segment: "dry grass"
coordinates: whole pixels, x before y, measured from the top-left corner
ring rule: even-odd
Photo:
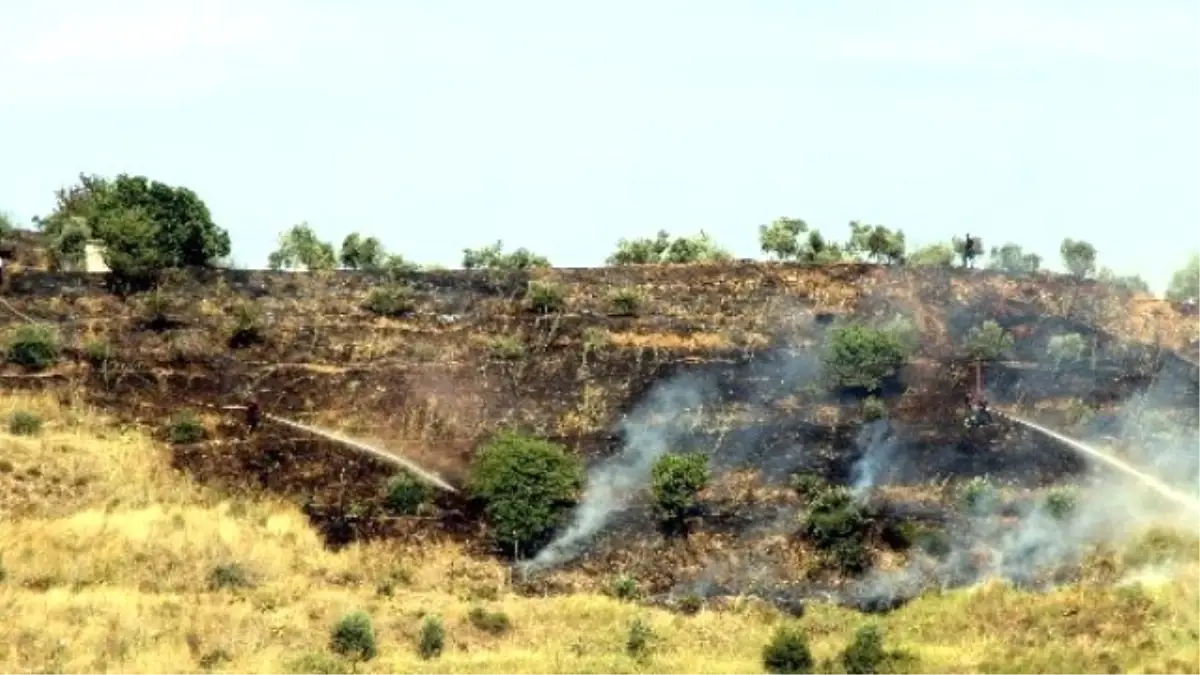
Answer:
[[[93,411],[61,408],[51,397],[0,397],[0,416],[24,409],[41,415],[46,423],[39,436],[17,437],[0,431],[0,454],[8,470],[0,476],[0,558],[4,571],[0,586],[0,672],[347,672],[350,666],[329,655],[330,626],[345,612],[362,608],[373,617],[380,655],[357,669],[368,672],[761,672],[761,649],[781,616],[752,603],[734,603],[730,609],[683,617],[598,595],[524,599],[508,592],[503,568],[492,561],[472,560],[450,545],[407,551],[385,542],[332,553],[324,549],[297,509],[281,502],[232,500],[191,483],[168,468],[165,451],[134,430],[119,430]],[[915,658],[905,667],[920,672],[1197,672],[1197,569],[1194,561],[1159,584],[1106,589],[1079,585],[1045,595],[1025,594],[999,584],[923,598],[886,618],[889,642]],[[866,616],[817,605],[799,623],[810,637],[818,660],[833,660]],[[421,660],[415,647],[422,616],[430,612],[445,618],[446,652],[436,660]],[[630,624],[640,616],[656,634],[648,659],[639,662],[624,652]],[[473,625],[467,613],[478,605],[506,613],[513,623],[511,632],[495,636]],[[216,578],[244,584],[214,589]]]

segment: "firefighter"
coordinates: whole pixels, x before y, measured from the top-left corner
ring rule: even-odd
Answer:
[[[964,246],[964,257],[969,266],[973,266],[973,261],[977,253],[976,248],[977,244],[976,239],[972,237],[968,232],[966,235]]]
[[[260,407],[257,401],[252,399],[246,406],[246,423],[250,433],[254,433],[258,427],[261,420],[261,412]]]
[[[979,420],[979,424],[992,424],[992,417],[990,412],[988,409],[988,404],[986,398],[980,397],[977,404],[978,408],[977,416]]]

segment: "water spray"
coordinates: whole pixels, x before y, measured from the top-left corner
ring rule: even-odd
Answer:
[[[1174,489],[1162,481],[1139,470],[1130,464],[1110,454],[1089,446],[1079,441],[1026,419],[996,410],[1000,415],[1026,427],[1056,440],[1092,458],[1096,459],[1141,482],[1166,498],[1188,509],[1200,511],[1200,500]]]
[[[401,468],[423,482],[452,494],[458,494],[457,490],[442,478],[403,457],[332,431],[304,424],[268,413],[262,413],[263,418],[268,419],[293,429],[321,437],[365,453]],[[221,407],[227,410],[245,410],[247,406],[236,405]]]

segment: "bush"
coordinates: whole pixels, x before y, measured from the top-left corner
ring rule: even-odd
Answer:
[[[233,325],[228,344],[235,349],[261,343],[263,339],[264,330],[261,313],[256,306],[250,303],[240,303],[233,309]]]
[[[206,438],[207,431],[201,422],[192,415],[182,415],[172,422],[168,432],[169,441],[173,444],[187,444],[200,442]]]
[[[696,453],[687,454],[670,454],[660,457],[652,467],[651,486],[656,505],[663,517],[668,520],[678,520],[684,518],[695,510],[697,503],[697,495],[708,483],[710,476],[706,456]]]
[[[812,500],[803,524],[803,532],[820,549],[832,549],[841,542],[849,539],[858,540],[865,533],[868,523],[865,513],[845,488],[838,487],[829,489],[818,495]]]
[[[699,613],[703,606],[703,599],[699,596],[693,593],[689,593],[681,598],[679,602],[679,610],[686,615],[693,615]]]
[[[1052,517],[1059,520],[1069,519],[1074,513],[1077,507],[1077,494],[1075,490],[1069,487],[1060,486],[1051,489],[1045,497],[1044,506],[1047,513]]]
[[[637,580],[631,576],[621,575],[613,579],[609,586],[609,594],[615,598],[621,600],[633,600],[637,598],[639,594],[639,589]]]
[[[637,310],[641,303],[642,298],[636,289],[628,288],[615,289],[610,295],[609,293],[609,302],[613,308],[613,313],[618,316],[631,316],[636,314]]]
[[[26,411],[16,411],[10,416],[8,428],[10,434],[20,436],[33,436],[39,434],[43,425],[42,419],[34,413]]]
[[[1064,363],[1071,364],[1082,361],[1086,348],[1086,344],[1083,337],[1076,333],[1074,333],[1053,336],[1047,343],[1047,353],[1057,366]]]
[[[11,331],[8,338],[7,357],[9,361],[35,371],[47,368],[55,364],[59,355],[59,345],[57,333],[49,326],[37,324],[19,326]]]
[[[764,648],[762,657],[764,668],[768,673],[781,674],[796,674],[811,673],[814,664],[812,655],[806,637],[796,627],[780,626],[774,633],[771,639]]]
[[[468,618],[472,625],[480,630],[493,635],[500,635],[509,631],[511,627],[511,623],[508,615],[502,612],[490,612],[481,607],[475,607],[468,613]]]
[[[808,503],[810,503],[818,496],[828,489],[828,485],[822,477],[814,473],[799,473],[792,476],[791,481],[792,487],[801,499]]]
[[[965,510],[972,515],[983,515],[993,508],[997,500],[997,493],[986,477],[978,476],[973,478],[961,487],[960,500]]]
[[[823,361],[827,376],[833,386],[841,388],[862,388],[872,392],[878,390],[884,379],[893,376],[909,355],[901,339],[892,333],[874,329],[856,323],[835,328],[830,335]]]
[[[626,642],[626,653],[633,658],[640,660],[648,656],[651,648],[651,643],[654,638],[654,634],[651,628],[640,618],[635,618],[630,625],[629,631]]]
[[[409,315],[414,311],[416,304],[414,294],[411,288],[401,285],[392,285],[392,286],[373,288],[368,294],[363,306],[368,311],[380,316],[393,317],[401,317]]]
[[[883,401],[876,397],[872,396],[864,400],[862,404],[862,414],[864,422],[871,422],[884,419],[887,414],[886,406]]]
[[[91,340],[85,346],[84,351],[86,360],[94,367],[101,367],[108,364],[112,357],[112,350],[111,346],[108,342],[101,340]]]
[[[394,514],[407,516],[416,515],[420,509],[432,496],[431,488],[408,473],[403,472],[391,478],[387,485],[384,500],[384,506]]]
[[[212,590],[244,588],[251,586],[248,573],[239,563],[223,563],[214,566],[210,573],[209,586]]]
[[[526,298],[531,310],[543,314],[561,311],[565,302],[565,292],[561,286],[550,282],[535,280],[528,283]]]
[[[440,656],[444,650],[445,638],[444,624],[439,616],[427,616],[423,621],[418,641],[418,654],[423,659],[432,659]]]
[[[847,575],[858,575],[870,568],[872,561],[871,553],[862,539],[858,537],[851,537],[839,541],[826,551],[826,560],[829,565]]]
[[[468,490],[472,497],[483,503],[485,516],[496,542],[517,552],[521,549],[528,551],[543,543],[563,521],[570,508],[576,504],[583,482],[583,472],[579,461],[567,455],[563,446],[510,432],[498,435],[479,452],[474,460],[468,482]]]
[[[994,321],[987,320],[970,331],[967,337],[967,349],[971,358],[986,361],[992,361],[997,360],[1006,355],[1014,344],[1011,334]]]
[[[841,661],[847,673],[869,675],[881,672],[881,668],[887,659],[887,654],[883,647],[883,630],[878,625],[870,624],[861,627],[857,630],[852,641],[844,650],[841,655]]]
[[[363,611],[355,611],[342,616],[334,626],[331,632],[330,649],[335,653],[355,661],[368,661],[374,658],[377,654],[375,633],[370,616]]]

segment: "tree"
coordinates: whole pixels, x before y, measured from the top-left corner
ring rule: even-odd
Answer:
[[[228,232],[214,224],[208,208],[195,192],[185,187],[172,186],[140,176],[120,174],[111,180],[94,175],[80,174],[79,184],[56,191],[56,208],[48,217],[35,219],[35,223],[50,240],[60,243],[76,241],[83,225],[88,236],[97,238],[108,248],[111,238],[125,236],[111,232],[109,225],[125,227],[129,218],[143,219],[148,226],[142,232],[151,238],[149,245],[158,250],[155,257],[164,268],[195,266],[212,266],[216,260],[229,255],[231,250]],[[64,230],[73,226],[78,229],[73,238],[63,238]],[[114,215],[122,212],[138,212],[138,216]],[[73,251],[64,251],[69,258]]]
[[[374,271],[381,268],[385,260],[385,252],[384,248],[378,239],[372,236],[364,239],[357,233],[350,233],[342,242],[339,260],[344,268],[355,270]]]
[[[728,261],[732,259],[732,255],[726,250],[718,245],[703,231],[697,235],[689,237],[673,237],[664,230],[660,230],[654,238],[622,239],[618,241],[617,248],[605,261],[609,265],[668,264],[681,264]]]
[[[1066,364],[1072,364],[1082,361],[1087,346],[1083,337],[1077,333],[1068,333],[1052,336],[1047,344],[1047,353],[1054,362],[1056,367]]]
[[[697,494],[706,487],[710,479],[707,456],[696,453],[663,455],[652,467],[651,486],[656,505],[666,521],[678,521],[688,516],[697,506]]]
[[[906,246],[904,233],[900,230],[891,230],[885,226],[864,224],[858,221],[850,221],[851,236],[846,249],[855,256],[865,256],[874,262],[882,262],[892,264],[903,262]]]
[[[1109,267],[1102,267],[1097,274],[1097,281],[1103,284],[1134,294],[1150,294],[1149,284],[1139,275],[1119,275]]]
[[[542,544],[563,521],[568,511],[577,501],[583,482],[582,467],[578,461],[567,455],[563,447],[550,442],[509,432],[498,435],[477,454],[471,468],[467,489],[472,497],[483,504],[484,514],[496,542],[512,552],[530,551]]]
[[[333,245],[320,240],[307,221],[294,226],[279,236],[279,247],[268,256],[268,265],[272,270],[293,269],[301,266],[310,271],[333,269],[336,264],[336,257]]]
[[[1013,243],[1007,243],[1000,247],[993,247],[990,252],[990,259],[987,265],[989,269],[997,270],[1015,276],[1031,275],[1039,270],[1042,261],[1041,256],[1034,253],[1025,253],[1020,245]]]
[[[122,210],[106,211],[96,218],[96,227],[105,233],[104,261],[116,277],[122,281],[128,291],[153,284],[161,270],[171,267],[168,253],[155,243],[157,226],[146,212],[136,207]]]
[[[519,248],[509,253],[504,253],[502,241],[498,240],[493,244],[476,249],[463,249],[462,267],[466,269],[523,270],[534,268],[543,268],[550,267],[550,263],[547,258],[533,253],[525,248]]]
[[[1200,253],[1193,252],[1184,267],[1176,271],[1172,276],[1166,292],[1166,297],[1173,301],[1180,302],[1200,298]]]
[[[1060,246],[1060,253],[1065,267],[1072,276],[1082,279],[1092,276],[1096,268],[1096,250],[1090,243],[1065,237]]]
[[[967,342],[968,353],[972,358],[985,361],[991,361],[998,360],[1010,350],[1014,343],[1012,335],[993,320],[988,320],[969,331]]]
[[[966,238],[952,237],[952,247],[955,252],[961,259],[964,267],[971,265],[978,256],[982,255],[983,249],[983,241],[981,237],[975,236],[970,236],[970,241],[973,245],[968,248],[968,242]]]
[[[0,212],[0,237],[4,237],[10,235],[15,229],[14,221],[11,215],[5,212]]]
[[[834,329],[830,335],[823,361],[826,372],[834,386],[843,388],[860,387],[872,391],[878,390],[884,379],[895,374],[910,353],[900,337],[887,331],[874,329],[858,323],[852,323]]]
[[[759,225],[759,239],[762,252],[774,256],[780,260],[798,259],[802,250],[801,235],[809,230],[804,220],[785,217],[776,218],[770,225]]]
[[[955,250],[952,245],[944,243],[935,243],[920,248],[909,254],[907,261],[908,266],[919,266],[952,267],[956,256]]]

